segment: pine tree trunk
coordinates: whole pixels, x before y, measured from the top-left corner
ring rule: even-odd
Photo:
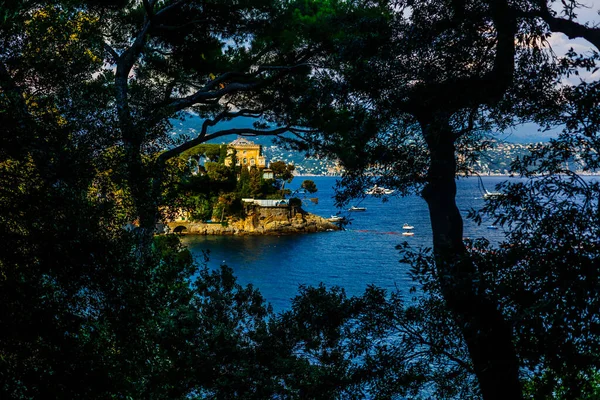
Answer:
[[[133,65],[136,52],[142,50],[130,48],[118,59],[115,77],[116,96],[115,101],[119,126],[124,147],[127,181],[131,194],[134,206],[134,215],[138,218],[139,225],[135,232],[138,239],[137,252],[141,260],[147,259],[151,253],[155,229],[160,217],[157,198],[160,185],[159,177],[152,168],[144,164],[142,149],[146,128],[143,123],[135,123],[131,114],[128,95],[129,86],[128,77]],[[141,46],[141,42],[136,45]]]
[[[444,298],[464,336],[481,390],[484,399],[523,399],[522,390],[519,378],[519,365],[512,339],[512,327],[503,317],[496,303],[487,297],[478,284],[477,271],[466,250],[463,240],[463,220],[455,201],[456,191],[456,168],[454,138],[447,115],[437,115],[420,121],[430,152],[431,159],[427,182],[422,194],[428,205],[433,233],[433,245],[436,264]]]
[[[153,174],[150,168],[144,164],[142,157],[142,145],[144,134],[143,128],[138,127],[133,123],[127,103],[127,80],[117,77],[116,82],[119,89],[117,99],[117,110],[124,148],[127,182],[130,189],[134,207],[134,213],[140,225],[134,230],[137,237],[137,252],[140,260],[145,260],[151,253],[155,228],[159,220],[158,202],[156,198],[157,194],[158,181],[153,182]]]

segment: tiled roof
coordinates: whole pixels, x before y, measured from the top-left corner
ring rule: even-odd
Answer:
[[[238,137],[238,138],[229,144],[232,146],[255,146],[257,145],[253,142],[243,137]]]

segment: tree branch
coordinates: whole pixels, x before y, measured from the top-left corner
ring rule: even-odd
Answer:
[[[258,68],[258,72],[260,72],[272,70],[290,70],[305,66],[307,67],[311,67],[316,65],[312,63],[308,63],[304,62],[306,63],[301,63],[290,66],[261,66]]]
[[[160,24],[155,26],[156,30],[157,29],[172,31],[178,30],[182,28],[200,23],[206,23],[211,21],[207,19],[196,19],[198,20],[193,20],[181,25],[173,26],[175,25],[168,25]]]
[[[549,29],[553,32],[563,33],[570,39],[579,38],[583,38],[595,46],[600,51],[600,28],[592,27],[576,22],[571,19],[557,18],[548,6],[547,0],[538,0],[537,2],[539,9],[535,11],[521,12],[523,11],[515,11],[515,15],[522,18],[539,18],[548,24]]]
[[[257,117],[263,113],[258,111],[252,113],[252,110],[243,109],[236,112],[230,112],[227,110],[220,112],[215,118],[211,119],[207,119],[203,122],[201,131],[198,137],[204,137],[207,133],[208,127],[216,125],[219,122],[225,119],[232,119],[239,116],[252,116]]]
[[[106,43],[103,44],[105,50],[113,57],[115,61],[118,60],[119,56],[115,49]]]
[[[459,139],[462,136],[473,131],[475,124],[475,117],[477,113],[478,109],[476,106],[469,111],[469,114],[467,122],[467,126],[464,128],[455,132],[455,140]]]
[[[282,127],[267,131],[260,130],[249,128],[234,128],[220,131],[207,135],[204,131],[204,136],[201,132],[198,137],[180,145],[174,148],[161,153],[157,160],[158,165],[161,166],[168,160],[175,157],[188,150],[198,145],[217,138],[219,137],[236,134],[241,135],[246,134],[260,136],[274,136],[294,130],[296,128],[288,127]]]
[[[463,78],[453,79],[438,83],[425,83],[414,87],[407,96],[399,101],[398,106],[401,110],[416,116],[424,116],[434,109],[442,109],[453,112],[465,107],[483,104],[491,104],[501,99],[507,89],[511,85],[514,73],[515,42],[514,38],[517,31],[517,21],[513,11],[509,7],[506,0],[488,0],[491,16],[496,32],[496,52],[493,62],[492,70],[482,76],[472,76]]]
[[[251,91],[262,88],[276,81],[294,70],[309,64],[302,62],[288,67],[282,66],[272,66],[274,67],[265,66],[259,67],[257,71],[252,73],[232,72],[227,72],[222,74],[209,82],[197,92],[185,97],[171,101],[166,108],[176,112],[198,103],[204,103],[211,100],[217,100],[229,94]],[[272,69],[281,71],[270,77],[247,83],[238,82],[234,81],[217,90],[212,90],[216,87],[228,81],[243,78],[254,78],[261,73]]]
[[[553,32],[559,32],[565,34],[569,39],[582,38],[594,45],[600,51],[600,28],[593,28],[573,21],[555,17],[548,15],[542,15],[541,17],[548,25]]]
[[[154,15],[154,4],[151,4],[149,0],[143,0],[143,2],[144,8],[149,18],[152,18]]]
[[[137,34],[132,45],[124,51],[121,55],[116,58],[116,64],[117,66],[115,75],[116,95],[116,104],[117,112],[123,134],[133,134],[131,118],[129,111],[128,88],[128,82],[129,74],[142,51],[146,43],[146,37],[152,23],[151,19],[145,17],[143,27]]]
[[[178,7],[187,1],[188,0],[178,0],[180,1],[176,1],[168,6],[163,8],[158,12],[155,15],[156,18],[161,17],[165,14],[174,9]]]
[[[227,86],[228,87],[213,91],[199,91],[189,96],[175,100],[168,104],[167,108],[175,112],[179,111],[197,104],[217,100],[228,94],[253,90],[263,86],[258,83],[246,84],[235,83]]]
[[[173,80],[167,84],[165,88],[165,93],[163,97],[165,101],[169,101],[168,100],[171,96],[174,89],[176,85],[176,81],[174,80]]]

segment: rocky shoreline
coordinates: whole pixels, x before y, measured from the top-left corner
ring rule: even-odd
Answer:
[[[181,220],[173,221],[167,224],[171,232],[194,235],[279,235],[320,232],[340,230],[339,226],[319,216],[306,212],[299,208],[285,207],[257,207],[249,211],[245,218],[229,218],[223,223],[207,223]]]

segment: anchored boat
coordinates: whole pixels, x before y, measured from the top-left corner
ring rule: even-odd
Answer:
[[[388,195],[392,194],[396,191],[395,190],[383,188],[376,185],[374,185],[374,186],[365,192],[365,194],[370,195]]]
[[[356,212],[362,212],[366,211],[366,208],[364,207],[359,207],[353,206],[347,211]]]

